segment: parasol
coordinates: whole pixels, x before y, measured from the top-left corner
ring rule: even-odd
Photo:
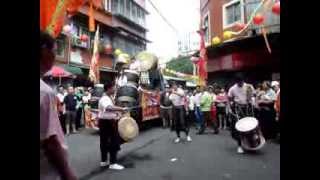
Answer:
[[[45,75],[45,76],[58,77],[59,79],[59,86],[61,83],[61,78],[64,77],[69,77],[73,76],[73,74],[69,72],[58,66],[53,66]]]

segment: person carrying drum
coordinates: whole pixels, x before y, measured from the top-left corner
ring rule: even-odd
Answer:
[[[105,94],[100,98],[98,106],[99,112],[98,116],[99,120],[98,125],[99,123],[100,146],[101,156],[101,161],[100,166],[103,167],[108,166],[107,159],[109,153],[110,157],[110,162],[109,169],[119,170],[123,170],[125,168],[121,165],[117,164],[117,154],[120,149],[121,140],[117,128],[117,121],[119,120],[126,109],[121,107],[115,106],[112,98],[111,97],[114,92],[114,88],[113,83],[109,82],[104,85]]]
[[[236,77],[236,83],[229,89],[228,93],[228,97],[229,97],[232,114],[231,123],[231,133],[232,137],[236,140],[238,145],[237,152],[241,154],[244,153],[242,146],[239,132],[236,130],[235,125],[238,120],[247,116],[253,116],[252,102],[252,98],[254,94],[254,89],[252,85],[244,82],[244,78],[243,78],[242,74],[237,74]]]

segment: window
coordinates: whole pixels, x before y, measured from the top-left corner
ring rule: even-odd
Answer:
[[[114,13],[118,13],[119,11],[119,0],[112,0],[112,12]]]
[[[105,0],[103,1],[104,3],[104,7],[105,11],[110,12],[111,12],[111,0]]]
[[[130,11],[132,7],[132,3],[131,0],[125,0],[126,2],[126,7],[125,16],[129,18],[129,20],[131,16],[132,18],[131,12]]]
[[[125,8],[124,10],[125,6],[125,0],[119,0],[119,5],[118,3],[119,8],[119,12],[120,14],[124,14]]]
[[[210,35],[209,20],[209,14],[207,14],[204,19],[203,23],[204,33],[205,42],[208,43],[210,42]]]
[[[239,22],[243,22],[244,20],[244,19],[243,0],[234,0],[224,5],[223,6],[223,24],[224,28],[228,28],[232,26],[236,23]]]
[[[56,44],[57,46],[56,51],[56,55],[59,57],[64,57],[65,55],[65,51],[66,45],[65,38],[61,36],[59,36],[56,40]]]

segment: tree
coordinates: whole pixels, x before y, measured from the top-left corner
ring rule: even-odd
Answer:
[[[192,74],[193,72],[193,65],[190,59],[190,57],[178,57],[173,59],[167,63],[166,67],[169,69],[179,72],[187,74]]]

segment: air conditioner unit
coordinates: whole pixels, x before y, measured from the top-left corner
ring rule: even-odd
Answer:
[[[77,36],[73,36],[71,40],[71,44],[74,46],[84,48],[88,48],[89,46],[89,42],[88,44],[89,40],[86,42],[81,41],[80,37]]]

